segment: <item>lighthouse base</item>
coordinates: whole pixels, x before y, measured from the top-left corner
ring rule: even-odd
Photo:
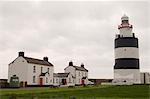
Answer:
[[[112,82],[113,84],[118,85],[125,85],[140,84],[141,83],[140,78],[140,73],[139,69],[115,69],[114,72],[114,80]]]

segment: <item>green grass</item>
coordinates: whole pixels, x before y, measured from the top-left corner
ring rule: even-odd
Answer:
[[[57,89],[51,88],[41,88],[23,89],[13,89],[1,90],[0,93],[0,99],[150,99],[150,90],[148,85],[141,85],[123,86],[106,86],[102,85],[104,86],[85,87],[71,88],[55,88]]]

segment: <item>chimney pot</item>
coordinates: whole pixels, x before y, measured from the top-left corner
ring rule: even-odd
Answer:
[[[84,67],[84,64],[82,62],[81,67],[85,68]]]
[[[73,62],[71,60],[69,63],[69,66],[73,66]]]
[[[43,60],[48,61],[48,57],[43,57]]]

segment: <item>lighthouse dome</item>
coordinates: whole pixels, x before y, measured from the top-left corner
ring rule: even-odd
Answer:
[[[124,14],[121,18],[122,22],[124,20],[129,20],[129,17]]]

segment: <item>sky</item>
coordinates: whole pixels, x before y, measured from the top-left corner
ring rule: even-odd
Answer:
[[[0,1],[0,79],[7,78],[8,74],[8,64],[14,60],[18,55],[18,51],[24,51],[26,56],[41,59],[45,56],[49,57],[49,61],[54,65],[54,72],[64,72],[64,68],[68,66],[69,61],[73,61],[74,65],[80,66],[82,62],[89,71],[89,78],[113,78],[114,54],[114,43],[115,35],[119,33],[117,26],[121,23],[121,17],[125,14],[129,17],[129,21],[133,26],[133,31],[139,39],[140,71],[143,72],[150,72],[150,43],[149,45],[150,39],[150,3],[147,1],[41,1],[37,1]]]

